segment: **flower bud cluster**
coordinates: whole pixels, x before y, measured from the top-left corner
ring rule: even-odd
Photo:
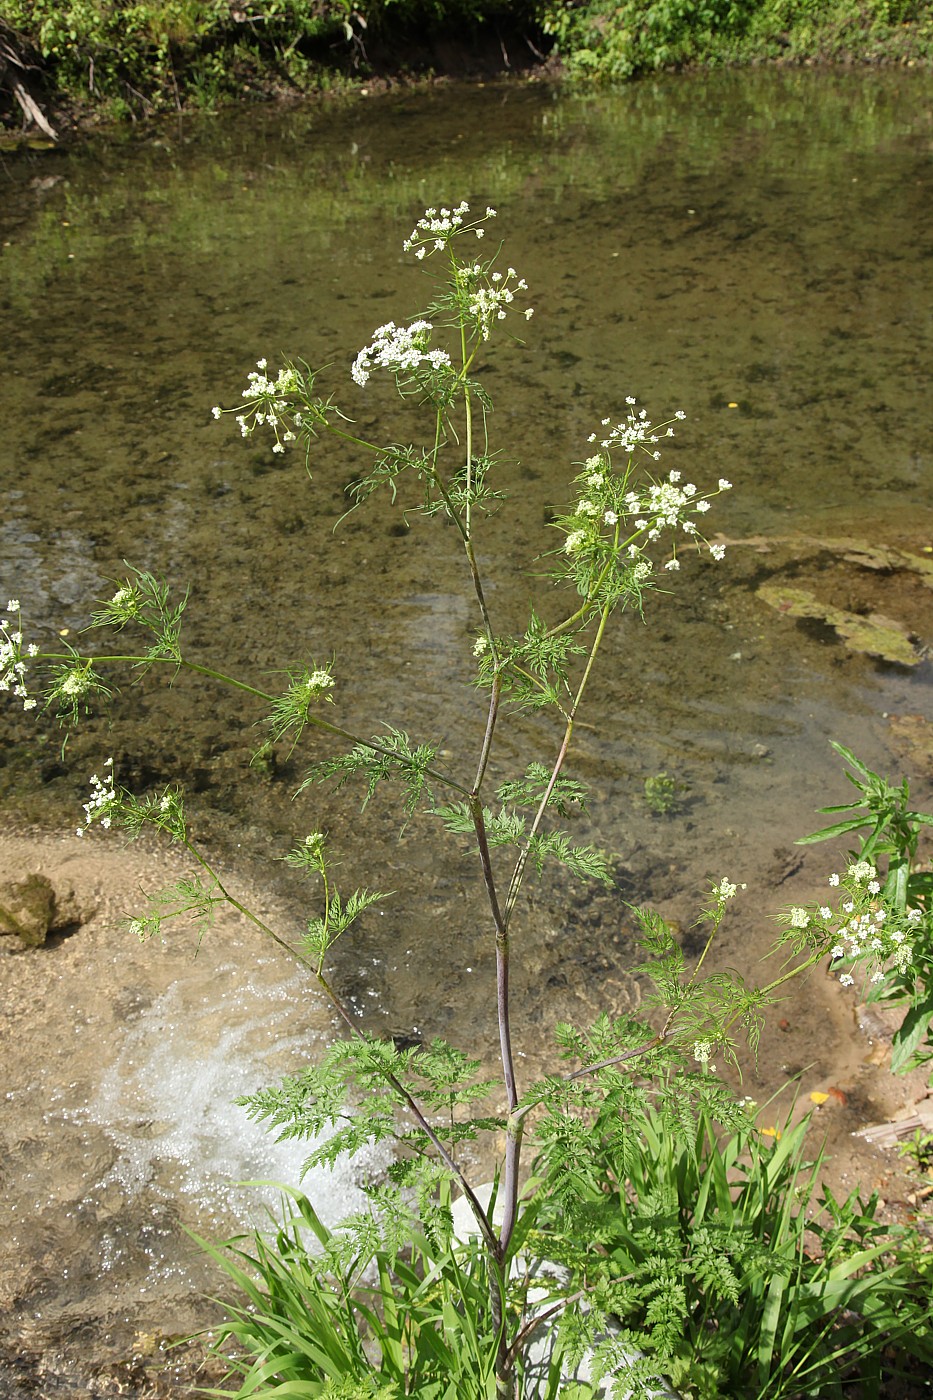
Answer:
[[[425,365],[435,371],[451,368],[450,354],[441,349],[429,349],[430,334],[433,328],[432,323],[419,319],[407,327],[398,327],[391,321],[375,330],[372,343],[360,351],[351,369],[352,378],[360,387],[365,386],[374,368],[385,368],[398,376],[410,375]]]
[[[308,700],[318,699],[334,686],[334,679],[326,669],[317,669],[307,675],[304,685]]]
[[[6,614],[15,615],[15,621],[6,617],[0,617],[0,692],[8,692],[22,702],[24,712],[36,708],[37,701],[29,696],[26,684],[27,665],[24,657],[34,658],[38,652],[36,644],[29,644],[24,649],[19,600],[14,598],[7,601]]]
[[[467,221],[470,205],[464,200],[454,209],[429,207],[418,221],[410,236],[403,242],[403,251],[413,251],[417,259],[421,260],[437,251],[443,251],[452,239],[462,234],[470,232],[478,239],[482,239],[485,233],[484,222],[496,217],[496,210],[488,206],[484,216]]]

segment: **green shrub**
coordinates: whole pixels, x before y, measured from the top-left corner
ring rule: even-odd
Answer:
[[[774,57],[815,58],[868,55],[874,58],[884,55],[887,43],[895,55],[897,37],[891,28],[916,23],[918,44],[928,57],[932,40],[929,7],[918,0],[542,0],[539,14],[545,33],[551,36],[571,75],[612,80],[693,63],[714,64]]]

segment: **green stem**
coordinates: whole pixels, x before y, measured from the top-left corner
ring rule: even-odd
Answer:
[[[492,744],[498,713],[501,691],[501,676],[497,673],[493,678],[486,728],[484,738],[473,787],[470,798],[478,798],[484,779]]]
[[[582,701],[612,609],[611,604],[606,603],[602,608],[599,621],[581,681],[568,713],[564,735],[549,781],[533,820],[527,839],[514,868],[506,899],[504,912],[506,924],[508,928],[520,890],[533,838],[539,829],[570,746],[576,715]]]
[[[375,444],[369,442],[339,428],[328,422],[326,426],[331,433],[352,444],[361,447],[378,455],[384,450]]]
[[[464,527],[466,540],[469,540],[471,535],[471,500],[473,480],[472,467],[472,401],[469,387],[465,380],[468,363],[465,322],[461,316],[460,325],[462,370],[465,420],[466,486],[466,499]]]

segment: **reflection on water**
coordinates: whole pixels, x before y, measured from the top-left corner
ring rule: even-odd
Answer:
[[[890,712],[932,715],[927,664],[908,672],[844,651],[830,630],[777,615],[755,593],[770,576],[816,578],[840,608],[893,613],[929,644],[929,604],[898,575],[854,565],[839,540],[876,539],[921,554],[933,545],[929,368],[933,360],[929,146],[933,89],[929,75],[776,73],[668,80],[582,97],[544,87],[457,89],[283,112],[249,111],[8,162],[0,169],[0,287],[5,354],[0,386],[0,595],[19,597],[31,636],[79,627],[126,559],[192,587],[186,634],[193,653],[260,683],[272,669],[337,653],[337,720],[370,733],[381,719],[441,745],[454,771],[471,771],[484,716],[468,685],[476,621],[451,531],[372,507],[332,531],[359,461],[322,444],[308,480],[298,457],[278,458],[210,418],[213,403],[232,404],[257,357],[291,353],[331,367],[322,378],[368,434],[404,439],[420,429],[397,404],[351,385],[348,366],[375,326],[422,310],[429,292],[399,246],[425,204],[464,199],[497,206],[508,258],[528,281],[536,311],[525,345],[496,348],[482,377],[497,406],[490,425],[507,458],[513,505],[484,524],[478,546],[498,631],[524,625],[539,556],[554,544],[546,525],[595,426],[634,393],[656,417],[682,407],[688,416],[666,459],[702,485],[727,476],[736,486],[709,521],[733,545],[721,567],[690,559],[671,594],[611,636],[571,765],[593,788],[592,810],[574,834],[611,850],[628,899],[654,898],[685,918],[706,875],[727,874],[760,889],[773,849],[813,826],[812,809],[843,791],[826,740],[836,736],[888,771],[901,764],[885,720]],[[245,866],[324,826],[342,862],[340,881],[396,891],[382,918],[370,920],[339,969],[344,992],[373,1025],[491,1041],[481,892],[473,863],[445,845],[439,866],[433,827],[416,818],[400,840],[387,806],[319,794],[293,802],[307,754],[247,772],[260,716],[199,683],[153,684],[74,737],[65,756],[22,715],[0,760],[0,799],[19,817],[68,827],[104,752],[131,787],[185,779],[199,837]],[[545,879],[523,917],[518,1019],[539,1040],[555,1014],[589,1014],[610,985],[615,1006],[632,1005],[631,951],[618,900]],[[120,1094],[135,1082],[177,1180],[193,1125],[169,1119],[141,1068],[160,1048],[133,1026],[125,1043]],[[663,769],[686,788],[685,812],[665,822],[645,816],[644,780]],[[524,764],[541,727],[520,717],[505,731],[497,765]],[[115,1079],[99,1086],[96,1111],[145,1152],[110,1095]],[[240,1091],[205,1064],[192,1103]],[[171,995],[160,1011],[178,1024],[202,1013]],[[285,870],[263,877],[296,900]],[[152,1079],[175,1083],[169,1062]]]

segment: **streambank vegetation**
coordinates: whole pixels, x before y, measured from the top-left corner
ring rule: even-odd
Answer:
[[[135,120],[168,110],[212,109],[227,103],[339,90],[358,83],[390,83],[434,77],[546,72],[589,82],[620,81],[663,70],[757,63],[807,64],[820,63],[929,65],[933,60],[933,8],[928,0],[0,0],[0,124],[52,140],[71,127],[96,121]]]

